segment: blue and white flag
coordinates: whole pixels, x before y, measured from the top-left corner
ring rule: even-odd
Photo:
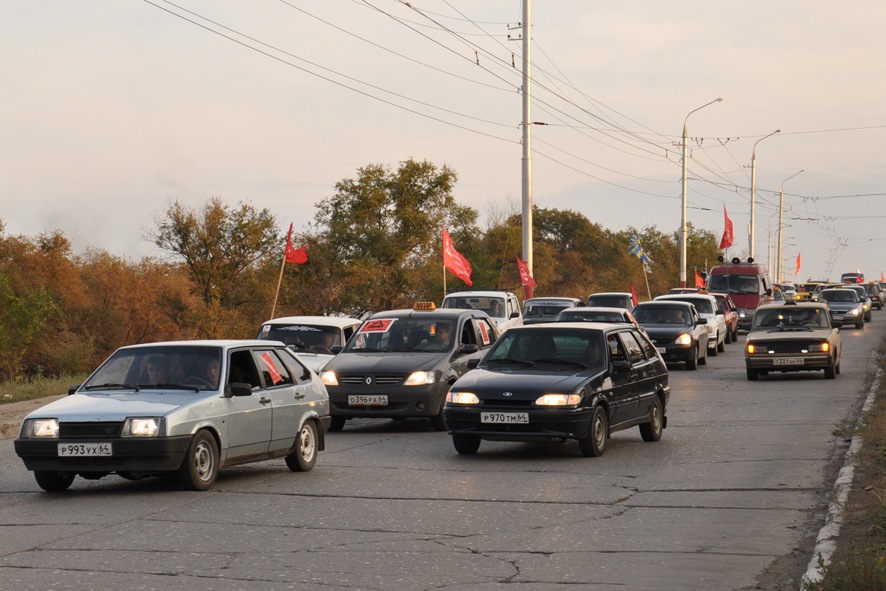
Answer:
[[[640,242],[638,234],[635,231],[630,238],[629,248],[629,252],[638,258],[647,266],[651,265],[651,259],[644,251]]]

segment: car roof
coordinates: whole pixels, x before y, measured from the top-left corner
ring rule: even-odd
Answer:
[[[804,309],[818,309],[825,310],[828,308],[827,304],[819,302],[803,301],[801,302],[791,302],[775,304],[766,304],[758,306],[757,310],[773,309],[784,310],[793,308]]]
[[[577,306],[579,307],[568,308],[562,311],[561,314],[565,313],[566,314],[579,313],[589,311],[611,312],[620,314],[624,314],[627,310],[626,308],[616,307],[594,306]]]
[[[566,297],[535,297],[533,298],[525,299],[522,304],[535,304],[547,302],[556,303],[573,303],[582,301],[578,298]]]
[[[544,323],[518,326],[509,329],[503,334],[507,334],[513,331],[517,332],[538,330],[539,331],[559,331],[567,329],[575,329],[601,331],[602,332],[623,329],[626,327],[634,327],[634,325],[629,323],[588,322],[557,322],[555,323]]]
[[[661,299],[655,298],[657,299],[642,302],[638,303],[637,307],[642,306],[646,307],[651,304],[659,305],[663,304],[672,306],[687,307],[695,307],[691,302],[687,302],[683,300],[673,299]]]
[[[630,292],[596,292],[591,294],[587,297],[602,296],[622,296],[633,297]]]
[[[165,341],[146,343],[141,343],[120,347],[120,349],[136,349],[140,348],[181,346],[192,347],[216,347],[229,348],[247,346],[252,346],[267,347],[270,345],[275,345],[286,346],[276,341],[251,339],[205,339],[203,340],[193,340]]]
[[[711,293],[692,293],[690,294],[666,294],[655,297],[653,301],[662,301],[669,300],[686,301],[690,299],[696,299],[717,300]]]
[[[345,317],[317,316],[290,316],[286,317],[279,317],[265,321],[262,325],[269,325],[312,324],[316,325],[342,328],[362,323],[360,319]]]
[[[477,297],[500,297],[504,295],[514,295],[513,292],[502,290],[479,290],[475,291],[467,291],[453,292],[446,294],[444,298],[455,297],[468,297],[472,296]]]
[[[388,318],[409,318],[456,319],[463,317],[479,317],[490,318],[483,310],[456,308],[437,308],[433,310],[396,309],[378,312],[370,316],[369,319]]]

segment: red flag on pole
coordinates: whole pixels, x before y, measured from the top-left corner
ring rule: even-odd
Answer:
[[[796,260],[796,269],[794,275],[799,275],[801,266],[801,253],[798,252],[798,254]]]
[[[465,257],[455,249],[450,236],[444,227],[442,230],[443,250],[443,259],[444,267],[448,269],[457,277],[466,283],[467,285],[472,286],[471,278],[472,269],[469,263]]]
[[[733,226],[732,222],[728,216],[725,205],[724,203],[724,213],[725,223],[724,232],[721,239],[719,246],[721,250],[732,246],[733,242]]]
[[[695,283],[695,287],[698,288],[704,288],[705,286],[705,282],[703,278],[696,272],[694,274]]]
[[[288,232],[285,253],[285,262],[297,264],[304,264],[308,262],[307,245],[301,247],[297,249],[293,247],[291,240],[292,236],[293,225],[291,224]]]
[[[632,304],[635,306],[639,303],[637,293],[634,287],[632,286],[631,285],[630,290],[632,298]]]
[[[528,263],[524,261],[517,257],[516,260],[522,286],[523,285],[533,287],[537,285],[529,270]]]
[[[881,275],[880,280],[882,282],[886,282],[886,276],[883,271],[881,271]]]

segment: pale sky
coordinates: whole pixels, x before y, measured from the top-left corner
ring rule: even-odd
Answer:
[[[67,234],[78,254],[93,246],[132,259],[161,254],[143,238],[173,199],[195,207],[212,197],[270,209],[284,230],[291,221],[301,230],[313,219],[317,202],[333,194],[335,184],[369,163],[395,167],[408,157],[452,167],[457,173],[456,200],[479,210],[483,219],[521,204],[521,150],[520,41],[521,0],[236,0],[10,0],[0,4],[0,215],[8,234],[32,236],[57,229]],[[724,99],[688,116],[688,221],[720,236],[724,204],[735,226],[735,243],[729,254],[747,257],[752,155],[756,144],[756,260],[775,265],[778,192],[785,189],[784,278],[793,279],[797,254],[802,255],[799,279],[831,277],[859,268],[871,279],[886,271],[886,8],[882,0],[843,2],[777,0],[737,2],[551,0],[532,3],[532,121],[547,124],[532,126],[532,197],[538,207],[576,210],[610,230],[655,226],[664,233],[678,231],[681,215],[681,134],[687,114],[719,97]]]

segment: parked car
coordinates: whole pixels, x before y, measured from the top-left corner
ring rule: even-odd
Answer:
[[[345,344],[363,321],[355,318],[324,316],[291,316],[272,319],[263,323],[258,334],[257,339],[280,341],[287,345],[303,362],[319,374],[321,369]]]
[[[641,328],[631,311],[624,308],[594,307],[577,307],[565,309],[558,314],[554,321],[557,322],[600,322],[623,323],[629,324]]]
[[[628,310],[632,310],[634,306],[633,295],[629,292],[600,292],[590,294],[585,301],[585,307],[617,307],[624,308]]]
[[[782,306],[769,305],[758,308],[753,324],[746,339],[745,354],[747,378],[753,381],[772,372],[787,372],[823,370],[826,379],[834,379],[840,372],[842,343],[839,329],[841,322],[832,320],[826,303],[794,303],[790,302]]]
[[[699,293],[697,294],[668,294],[656,297],[653,301],[681,301],[693,304],[701,317],[707,320],[705,327],[709,336],[708,347],[708,356],[714,356],[725,350],[725,342],[727,329],[724,312],[714,295],[707,293]]]
[[[527,299],[523,303],[523,308],[522,312],[524,325],[541,323],[553,321],[561,311],[573,308],[582,305],[582,301],[578,298],[564,297],[539,297]]]
[[[635,317],[643,328],[653,344],[667,363],[683,362],[688,370],[694,370],[707,363],[709,335],[706,329],[707,320],[699,315],[693,304],[681,301],[654,300],[640,303],[635,307]]]
[[[175,475],[185,489],[204,491],[211,488],[221,467],[282,457],[292,471],[311,471],[325,445],[325,433],[330,421],[328,395],[318,377],[281,344],[267,341],[206,341],[163,342],[118,348],[83,384],[71,388],[68,396],[33,411],[25,419],[14,448],[43,490],[54,492],[67,489],[77,475],[93,480],[113,473],[128,479],[165,474]]]
[[[821,291],[818,297],[818,301],[826,303],[833,319],[842,322],[843,325],[850,324],[854,324],[856,329],[864,329],[864,311],[862,302],[859,299],[858,294],[855,290],[847,289],[843,289],[841,285],[837,287]]]
[[[717,299],[718,303],[723,310],[724,318],[727,328],[726,343],[729,344],[738,340],[738,309],[732,298],[728,294],[720,293],[713,293],[712,295]]]
[[[342,351],[327,363],[322,374],[322,379],[328,390],[332,417],[329,430],[339,432],[350,418],[429,418],[435,430],[444,431],[443,404],[449,386],[468,370],[468,363],[483,356],[496,341],[499,333],[492,320],[483,310],[463,309],[438,309],[430,302],[419,302],[411,309],[392,310],[376,313],[364,322]]]
[[[450,293],[444,297],[441,308],[447,308],[483,310],[493,321],[501,333],[511,327],[523,325],[523,315],[516,295],[507,291],[465,291]]]
[[[638,426],[643,441],[658,442],[667,423],[666,411],[670,392],[666,364],[644,334],[632,326],[597,323],[552,323],[509,329],[478,365],[451,386],[447,395],[444,415],[456,451],[461,454],[475,454],[483,440],[508,441],[552,441],[577,440],[583,456],[601,456],[606,449],[612,432]]]

